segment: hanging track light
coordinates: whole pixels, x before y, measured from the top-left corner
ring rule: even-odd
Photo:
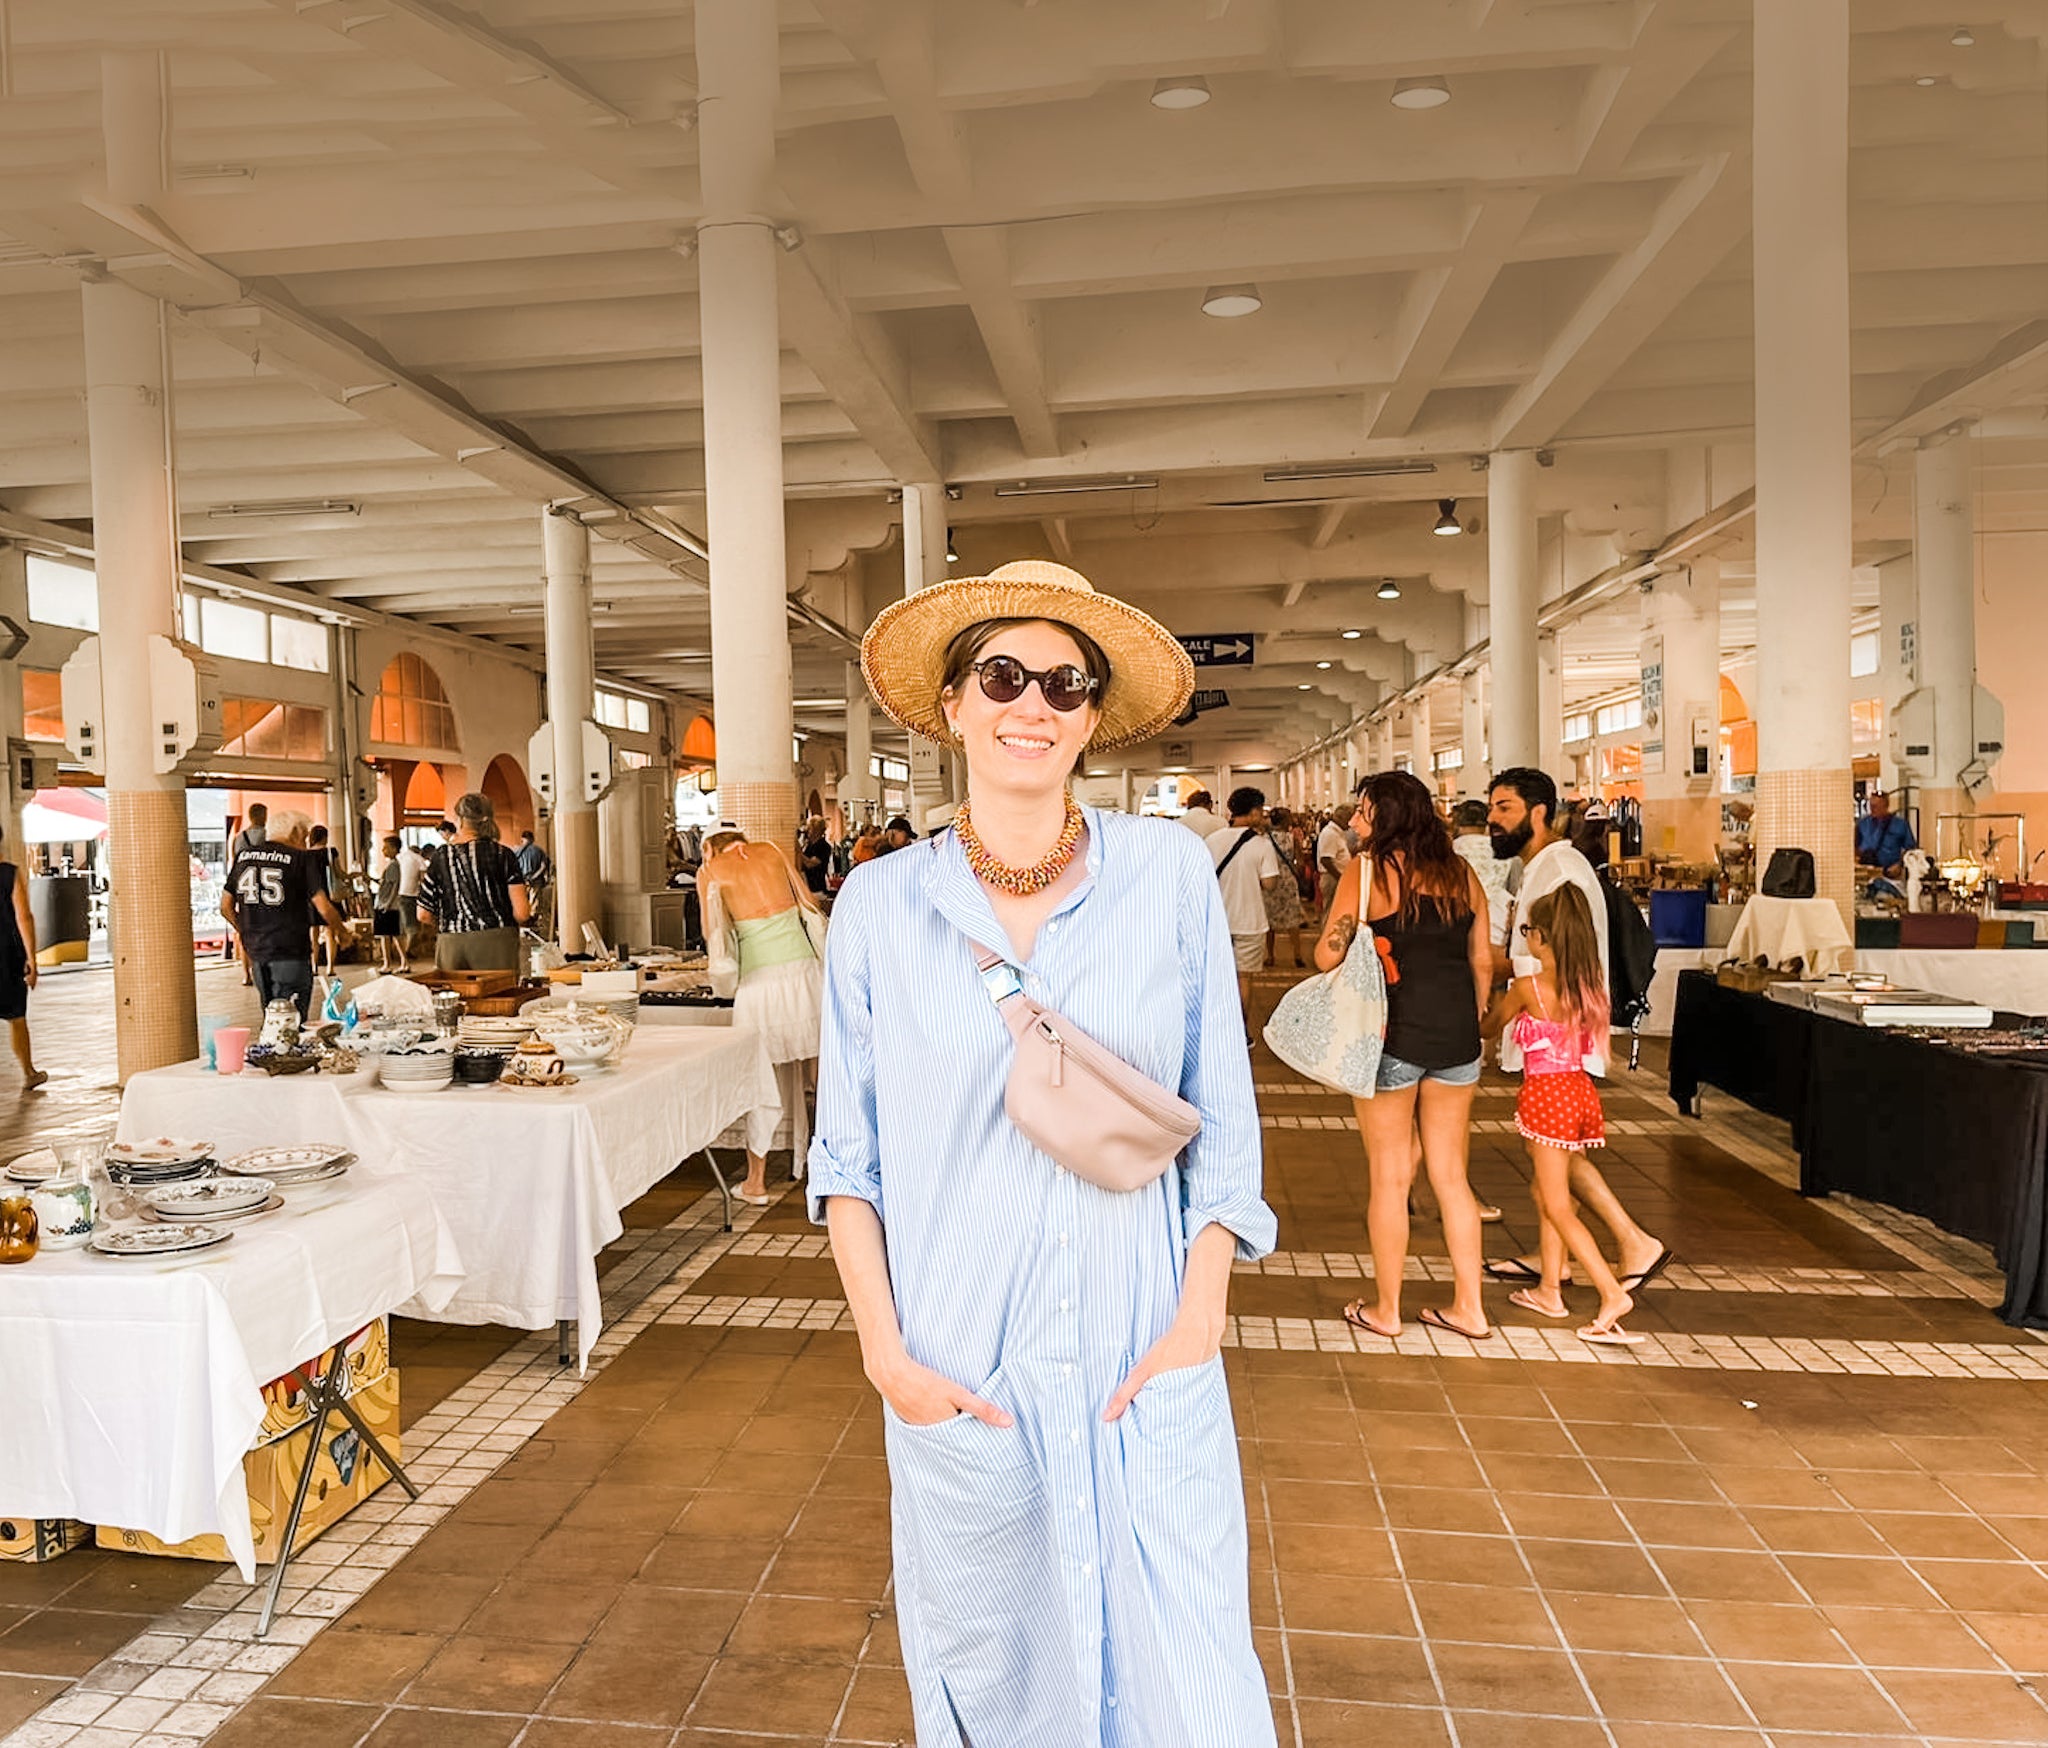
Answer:
[[[1432,531],[1437,535],[1447,537],[1460,535],[1464,531],[1457,517],[1455,499],[1439,500],[1439,516]]]

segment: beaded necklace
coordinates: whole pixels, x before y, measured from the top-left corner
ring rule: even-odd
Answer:
[[[968,804],[961,804],[953,824],[972,872],[985,883],[1011,896],[1028,897],[1046,890],[1064,874],[1074,858],[1084,826],[1084,814],[1069,794],[1065,798],[1065,815],[1062,828],[1049,853],[1037,863],[1023,868],[1012,868],[996,859],[975,833]]]

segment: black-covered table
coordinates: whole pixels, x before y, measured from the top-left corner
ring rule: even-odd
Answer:
[[[2008,1282],[2001,1317],[2019,1326],[2048,1327],[2048,1064],[1965,1053],[1881,1029],[1862,1027],[1757,994],[1721,987],[1708,972],[1681,975],[1670,1058],[1670,1092],[1682,1111],[1690,1113],[1700,1084],[1716,1086],[1789,1123],[1801,1158],[1801,1190],[1815,1196],[1837,1190],[1902,1209],[1992,1248]]]

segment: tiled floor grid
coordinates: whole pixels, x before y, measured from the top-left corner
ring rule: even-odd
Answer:
[[[1282,1250],[1237,1270],[1225,1347],[1246,1475],[1255,1628],[1283,1748],[1879,1748],[2048,1741],[2048,1344],[1994,1320],[1999,1280],[1984,1252],[1883,1208],[1800,1200],[1782,1128],[1715,1099],[1704,1123],[1672,1117],[1651,1072],[1609,1088],[1608,1176],[1679,1258],[1642,1297],[1639,1348],[1598,1350],[1486,1293],[1494,1333],[1478,1344],[1411,1320],[1449,1280],[1438,1227],[1413,1221],[1404,1333],[1390,1343],[1338,1314],[1366,1280],[1362,1162],[1346,1101],[1279,1071],[1259,1053],[1269,1195],[1282,1218]],[[556,1368],[551,1335],[476,1347],[487,1332],[404,1331],[397,1362],[444,1392],[407,1425],[404,1454],[424,1499],[387,1490],[299,1556],[271,1641],[254,1641],[256,1594],[230,1573],[103,1555],[69,1591],[63,1563],[0,1573],[0,1732],[14,1748],[810,1748],[911,1743],[891,1608],[882,1432],[827,1246],[792,1192],[723,1235],[712,1199],[669,1184],[604,1259],[609,1325],[585,1379]],[[1489,1081],[1472,1141],[1474,1182],[1509,1211],[1488,1250],[1507,1255],[1529,1242],[1525,1164],[1505,1113],[1514,1089]],[[68,1127],[106,1120],[84,1087],[54,1117]],[[106,1650],[81,1662],[74,1646],[95,1620]]]

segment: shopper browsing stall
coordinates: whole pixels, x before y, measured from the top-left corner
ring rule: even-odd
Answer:
[[[221,914],[242,941],[253,970],[260,1003],[293,999],[303,1020],[309,1015],[313,983],[312,926],[315,915],[346,944],[350,923],[325,890],[326,859],[305,847],[309,823],[303,813],[281,812],[271,816],[265,842],[243,849],[229,870],[220,903]]]

